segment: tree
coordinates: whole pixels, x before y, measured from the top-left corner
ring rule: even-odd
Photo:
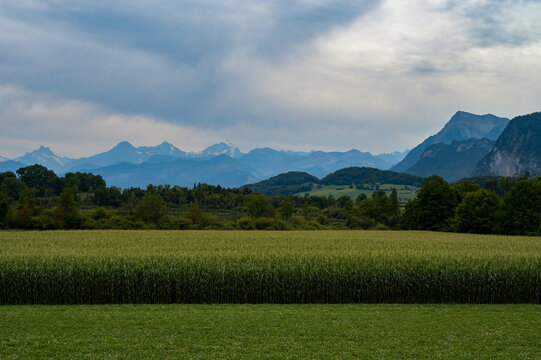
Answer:
[[[520,179],[503,198],[503,208],[502,225],[504,233],[513,234],[532,234],[539,230],[541,218],[541,182],[534,182],[524,179]]]
[[[360,193],[356,199],[356,202],[357,204],[368,199],[366,195],[367,194],[361,193],[361,195]]]
[[[391,227],[395,227],[398,223],[400,218],[400,205],[398,199],[398,194],[396,188],[393,188],[391,193],[387,201],[386,212],[387,220],[386,225]]]
[[[0,184],[0,190],[14,200],[18,200],[21,192],[22,192],[25,187],[25,184],[21,181],[14,177],[6,177]]]
[[[290,197],[286,197],[281,201],[279,211],[281,216],[283,220],[289,220],[293,214],[293,202],[291,198]]]
[[[480,189],[479,185],[472,181],[467,180],[463,180],[455,184],[454,187],[458,195],[460,200],[462,200],[468,192],[469,193],[474,192]]]
[[[39,191],[39,193],[46,196],[50,196],[59,193],[62,186],[61,181],[54,172],[41,165],[37,164],[18,169],[17,172],[19,179],[25,183],[29,187]]]
[[[494,233],[497,225],[498,215],[502,202],[499,196],[494,192],[481,189],[474,192],[470,192],[465,195],[462,201],[457,207],[455,219],[456,227],[459,232],[489,234]]]
[[[342,208],[346,208],[351,209],[349,208],[353,207],[353,201],[350,197],[346,195],[342,195],[341,197],[337,199],[338,205],[338,206]]]
[[[441,177],[436,175],[425,178],[425,186],[421,189],[416,199],[407,203],[403,224],[406,228],[413,229],[438,231],[449,230],[451,221],[455,215],[455,211],[458,201],[457,195],[453,187]]]
[[[6,223],[7,217],[8,212],[10,208],[10,205],[8,200],[6,196],[1,193],[0,194],[0,229]]]
[[[4,172],[0,173],[0,184],[7,178],[16,178],[16,174],[10,171],[6,171],[8,172]]]
[[[247,205],[249,213],[253,218],[257,218],[262,217],[264,216],[267,210],[268,204],[268,200],[266,196],[259,194],[253,194],[250,199]]]
[[[136,217],[143,221],[156,223],[162,218],[167,215],[167,209],[161,196],[157,194],[149,194],[138,204],[135,211]]]
[[[14,225],[18,228],[24,228],[22,229],[30,228],[33,215],[36,210],[36,205],[34,195],[34,190],[25,186],[21,193],[20,193],[17,210],[14,214],[14,218],[15,222]]]
[[[58,228],[63,229],[77,228],[80,222],[80,218],[75,199],[74,192],[73,188],[67,188],[63,190],[63,191],[59,197],[58,196],[57,204],[53,211],[55,222]]]

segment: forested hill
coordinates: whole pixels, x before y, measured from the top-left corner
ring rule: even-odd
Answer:
[[[372,183],[409,185],[419,187],[423,186],[423,178],[413,175],[366,167],[349,167],[337,171],[326,176],[321,180],[305,172],[289,172],[275,176],[263,181],[252,184],[244,185],[242,189],[246,188],[252,191],[271,196],[276,195],[287,195],[294,194],[310,190],[314,184],[332,185],[358,185]]]
[[[408,185],[420,187],[423,185],[423,178],[413,175],[386,170],[379,170],[374,168],[362,167],[350,167],[339,170],[324,177],[321,181],[322,184],[329,185],[344,185],[374,183],[397,184]]]
[[[246,188],[254,192],[258,192],[269,196],[282,195],[289,195],[299,193],[305,191],[309,191],[312,187],[313,184],[320,184],[320,179],[305,172],[287,172],[257,183],[245,185],[240,189]]]

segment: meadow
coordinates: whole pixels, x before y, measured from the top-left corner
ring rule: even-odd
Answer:
[[[289,231],[285,232],[197,231],[52,231],[48,232],[0,232],[0,304],[98,304],[123,303],[415,303],[541,303],[541,238],[473,235],[427,232],[392,231]]]
[[[476,359],[541,359],[540,331],[541,327],[541,307],[537,305],[414,305],[393,304],[305,305],[200,305],[173,304],[169,305],[146,305],[0,306],[0,359],[220,359]]]

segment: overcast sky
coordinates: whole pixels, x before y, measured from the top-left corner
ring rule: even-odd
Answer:
[[[1,0],[0,5],[0,155],[14,157],[43,144],[61,155],[82,156],[106,150],[124,139],[136,145],[156,145],[166,140],[185,150],[199,150],[217,141],[231,141],[245,151],[258,147],[299,150],[348,150],[352,148],[375,153],[409,149],[441,128],[457,110],[510,117],[541,110],[541,1],[445,1],[386,0],[378,1],[270,0],[266,1],[208,0]]]

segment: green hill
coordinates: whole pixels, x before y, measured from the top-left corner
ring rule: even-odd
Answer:
[[[321,180],[321,183],[325,185],[349,185],[372,184],[376,183],[385,184],[394,184],[409,185],[417,187],[423,186],[423,178],[418,176],[386,170],[379,170],[374,168],[360,167],[348,167],[350,168],[345,168],[328,175]]]
[[[326,176],[321,180],[316,177],[304,172],[290,172],[278,175],[263,181],[253,184],[245,185],[241,187],[270,196],[279,195],[290,195],[302,193],[309,193],[317,184],[318,187],[331,185],[340,186],[375,184],[387,184],[406,185],[416,187],[422,187],[423,183],[423,178],[417,176],[385,170],[379,170],[374,168],[362,167],[349,167],[337,171]]]
[[[290,195],[306,191],[311,191],[313,184],[319,184],[320,180],[316,177],[304,172],[287,172],[270,178],[266,180],[253,184],[244,185],[242,189],[246,188],[254,192],[258,192],[269,196],[280,195]]]

